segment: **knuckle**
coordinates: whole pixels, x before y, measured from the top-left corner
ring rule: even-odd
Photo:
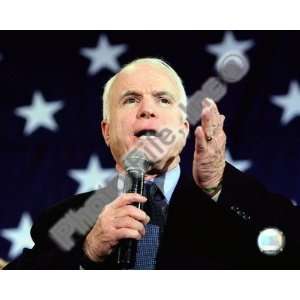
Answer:
[[[144,231],[144,227],[143,223],[139,222],[137,222],[137,227],[140,231]]]
[[[135,207],[131,205],[127,205],[125,209],[125,211],[128,216],[132,216],[134,215],[136,211],[136,207]]]
[[[139,208],[140,215],[141,213],[141,218],[145,220],[147,219],[147,214],[144,212],[146,211],[144,211],[140,209]]]
[[[138,240],[142,239],[142,235],[137,231],[135,233],[135,238]]]
[[[124,225],[123,223],[124,227],[125,227],[129,228],[132,227],[133,223],[131,218],[127,216],[124,221]]]

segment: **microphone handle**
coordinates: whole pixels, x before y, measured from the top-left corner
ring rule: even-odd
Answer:
[[[119,242],[119,245],[117,251],[117,263],[121,269],[128,269],[132,268],[135,259],[137,244],[137,240],[133,239],[124,239]],[[128,173],[129,188],[126,193],[137,193],[143,195],[144,191],[144,173],[139,170],[130,170]],[[143,204],[138,202],[135,206],[140,209],[143,209]]]

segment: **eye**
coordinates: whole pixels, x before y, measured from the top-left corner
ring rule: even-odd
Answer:
[[[171,100],[165,97],[160,97],[160,102],[164,104],[171,104]]]
[[[131,104],[136,102],[136,98],[132,97],[129,97],[125,99],[123,103],[124,104]]]

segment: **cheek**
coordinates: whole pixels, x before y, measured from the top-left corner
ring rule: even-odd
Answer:
[[[171,114],[169,113],[164,115],[163,118],[165,126],[166,127],[172,129],[177,130],[183,127],[183,119],[181,114],[180,114],[176,111]]]
[[[133,110],[127,110],[129,111],[121,110],[123,111],[119,111],[119,112],[116,116],[115,121],[115,125],[116,123],[119,127],[123,127],[120,129],[126,130],[130,129],[134,121],[135,111]]]
[[[112,127],[111,134],[111,139],[118,145],[125,145],[129,143],[131,139],[131,131],[133,126],[132,125],[128,120],[122,120],[122,122],[119,118],[119,122],[117,119],[113,124],[115,125]]]

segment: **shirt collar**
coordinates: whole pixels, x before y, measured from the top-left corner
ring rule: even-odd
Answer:
[[[170,200],[177,184],[180,176],[181,171],[179,165],[176,166],[176,167],[157,177],[152,180],[158,187],[166,199],[167,202],[169,203]]]

